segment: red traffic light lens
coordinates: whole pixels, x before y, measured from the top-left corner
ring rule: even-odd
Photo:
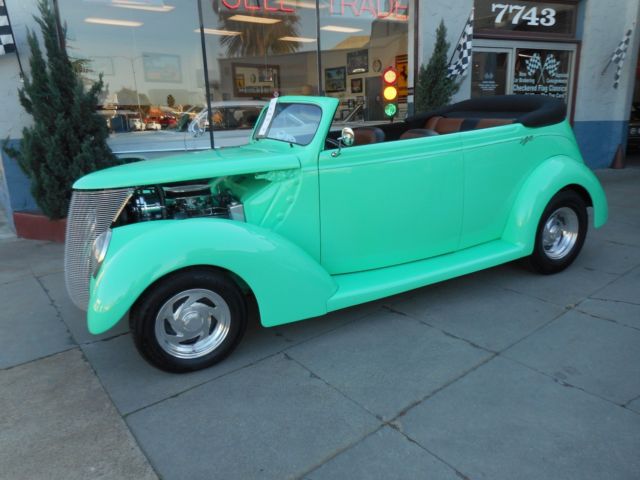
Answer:
[[[394,86],[388,86],[384,88],[383,93],[384,100],[390,102],[396,100],[398,96],[398,89]]]
[[[391,85],[395,84],[397,82],[398,78],[398,73],[393,67],[389,67],[384,71],[383,76],[383,80],[386,84]]]

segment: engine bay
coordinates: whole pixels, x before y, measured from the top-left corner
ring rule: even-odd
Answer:
[[[224,187],[221,181],[217,181],[212,184],[204,182],[185,182],[174,184],[145,186],[136,188],[116,222],[120,225],[157,220],[172,219],[184,219],[200,217],[212,217],[230,219],[245,222],[244,207],[238,198],[234,195],[230,189]]]

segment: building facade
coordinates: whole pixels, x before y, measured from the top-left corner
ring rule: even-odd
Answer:
[[[586,162],[593,168],[609,167],[619,147],[625,145],[632,101],[636,92],[639,36],[635,27],[640,16],[640,3],[636,0],[516,0],[501,3],[491,0],[161,0],[52,0],[62,24],[67,26],[69,54],[81,66],[84,81],[89,85],[102,75],[105,85],[101,112],[110,128],[110,147],[122,157],[154,158],[179,151],[236,145],[247,141],[248,133],[260,109],[274,94],[329,95],[341,100],[335,121],[353,123],[384,120],[381,73],[390,65],[400,72],[400,117],[413,111],[413,88],[419,67],[431,58],[437,26],[444,21],[452,52],[472,12],[475,18],[471,64],[453,100],[500,94],[544,94],[564,98]],[[4,0],[12,25],[17,52],[0,56],[0,93],[3,113],[0,117],[0,136],[17,141],[30,119],[20,107],[16,93],[21,84],[21,72],[28,73],[27,28],[35,30],[36,0]],[[27,182],[13,161],[4,155],[0,192],[0,200],[9,210],[32,208]],[[617,89],[614,85],[617,64],[607,65],[624,34],[630,30],[629,46]]]

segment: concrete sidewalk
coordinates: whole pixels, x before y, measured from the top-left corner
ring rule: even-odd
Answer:
[[[69,302],[64,289],[61,244],[4,239],[0,244],[0,452],[0,478],[74,478],[259,479],[305,478],[314,479],[639,479],[640,466],[640,167],[599,172],[610,201],[610,220],[604,229],[590,232],[582,254],[569,270],[554,276],[537,276],[514,263],[319,318],[275,329],[260,329],[255,318],[240,348],[222,364],[190,375],[169,375],[151,367],[138,357],[124,322],[108,334],[95,338],[87,333],[83,314]]]

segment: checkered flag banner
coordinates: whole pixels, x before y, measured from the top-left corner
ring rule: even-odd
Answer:
[[[473,32],[474,12],[472,8],[470,16],[465,25],[461,36],[448,67],[448,77],[451,78],[460,77],[464,76],[471,62],[473,37]]]
[[[532,77],[538,70],[542,70],[542,66],[543,68],[541,57],[539,53],[534,53],[526,62],[527,74]]]
[[[7,53],[11,53],[16,51],[10,23],[7,11],[4,0],[0,0],[0,55],[3,55]]]
[[[553,54],[549,54],[546,59],[543,69],[547,72],[550,77],[555,77],[559,73],[560,63]]]
[[[619,85],[622,71],[627,53],[630,43],[632,34],[632,30],[630,28],[625,34],[622,40],[615,50],[609,64],[614,62],[617,66],[616,72],[614,78],[614,89],[617,89]]]

